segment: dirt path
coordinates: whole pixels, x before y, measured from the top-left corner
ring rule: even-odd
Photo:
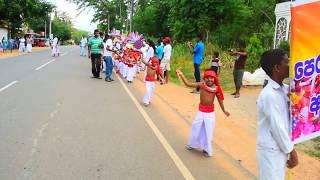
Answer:
[[[230,118],[226,118],[218,106],[216,104],[216,118],[217,118],[214,136],[214,142],[234,159],[238,161],[243,167],[256,176],[258,175],[256,161],[256,99],[261,89],[257,87],[255,88],[242,88],[241,97],[237,99],[233,98],[233,96],[226,94],[224,103],[226,108],[231,114]],[[191,123],[195,114],[196,113],[199,101],[199,95],[193,94],[190,93],[190,89],[170,83],[162,86],[158,85],[155,92],[164,101]],[[320,178],[320,162],[318,159],[311,157],[303,152],[299,151],[299,166],[293,170],[293,179],[302,179],[315,180]],[[141,81],[141,73],[139,78]]]

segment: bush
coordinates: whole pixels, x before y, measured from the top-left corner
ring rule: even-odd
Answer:
[[[260,65],[260,58],[264,50],[263,49],[262,44],[260,40],[255,33],[254,35],[250,37],[249,42],[247,48],[248,56],[248,60],[246,64],[246,70],[252,72],[254,72]]]

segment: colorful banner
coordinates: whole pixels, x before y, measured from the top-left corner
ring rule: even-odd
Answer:
[[[290,71],[291,100],[292,134],[292,139],[294,143],[299,143],[320,136],[320,122],[319,118],[320,114],[320,22],[320,0],[298,0],[292,4],[291,11],[291,42]]]

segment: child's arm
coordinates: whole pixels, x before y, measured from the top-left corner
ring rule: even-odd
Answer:
[[[179,78],[180,79],[181,79],[186,86],[195,88],[199,87],[199,83],[192,83],[187,80],[184,76],[182,72],[178,69],[177,68],[176,72]]]
[[[141,60],[142,64],[143,63],[148,67],[152,66],[151,65],[142,59]]]
[[[227,117],[230,116],[230,113],[226,111],[224,107],[223,100],[220,99],[216,93],[216,96],[218,100],[220,106],[222,110]]]

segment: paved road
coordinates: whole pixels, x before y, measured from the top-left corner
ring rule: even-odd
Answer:
[[[82,180],[103,179],[184,179],[189,173],[196,179],[234,179],[231,175],[221,167],[213,164],[204,159],[197,156],[181,155],[186,153],[181,146],[176,146],[186,140],[171,130],[170,124],[165,124],[162,120],[163,116],[154,110],[148,110],[146,114],[141,113],[132,99],[119,80],[108,84],[102,80],[91,79],[90,68],[90,62],[87,58],[78,56],[79,49],[74,47],[63,47],[61,57],[51,57],[48,50],[7,59],[0,59],[0,179],[8,180],[19,179]],[[171,134],[169,141],[164,135],[162,140],[146,121],[149,117],[162,136],[162,132]],[[139,94],[132,87],[128,90],[133,93],[133,97],[139,99]],[[167,149],[164,143],[168,143]],[[154,114],[149,116],[148,112]]]

